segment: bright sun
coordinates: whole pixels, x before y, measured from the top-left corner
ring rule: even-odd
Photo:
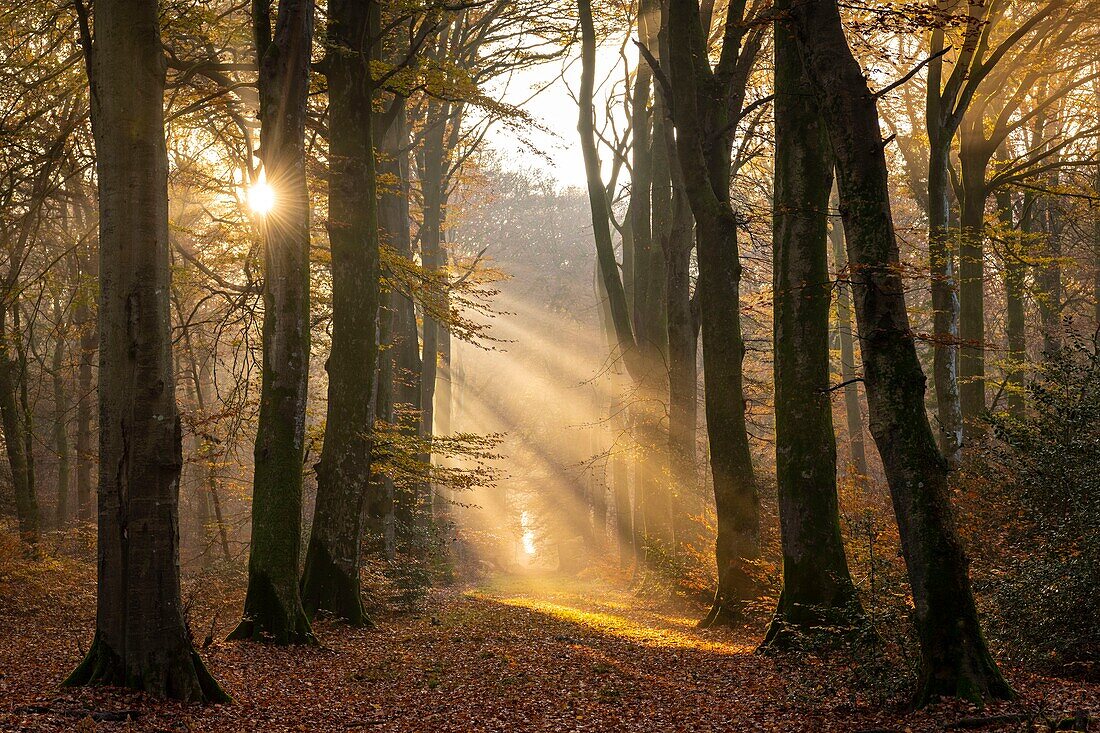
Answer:
[[[248,188],[248,203],[253,212],[262,216],[266,216],[274,207],[276,198],[274,189],[267,183],[262,176],[253,184]]]

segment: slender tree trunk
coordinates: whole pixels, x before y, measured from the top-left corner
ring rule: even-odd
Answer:
[[[388,333],[382,334],[384,347],[379,373],[379,417],[396,426],[406,436],[415,438],[419,431],[421,361],[414,304],[409,294],[392,287],[386,290],[382,324],[389,327]],[[393,119],[387,130],[376,130],[381,144],[379,172],[392,182],[380,191],[378,210],[381,244],[389,248],[392,256],[407,261],[412,259],[409,208],[409,165],[407,116],[404,100],[396,99],[392,111]],[[411,507],[417,506],[416,486],[397,485],[388,477],[382,477],[386,493],[378,510],[381,517],[384,552],[391,558],[396,551],[398,524],[406,530],[411,526],[413,513]]]
[[[625,283],[630,284],[632,269],[627,261],[628,243],[624,237],[623,278],[619,277],[619,267],[615,254],[609,218],[609,205],[602,177],[594,126],[594,97],[597,43],[592,14],[591,0],[576,0],[581,29],[582,48],[581,53],[582,69],[578,100],[579,109],[578,130],[586,175],[587,189],[597,255],[598,271],[607,300],[616,345],[630,371],[635,349],[633,329]]]
[[[696,457],[697,402],[698,398],[697,349],[696,331],[691,306],[691,252],[693,248],[693,221],[687,200],[682,188],[674,184],[672,197],[673,223],[664,244],[665,260],[668,355],[669,409],[668,436],[672,485],[677,498],[675,535],[681,545],[688,539],[689,517],[700,513],[702,509],[696,500],[699,474]]]
[[[937,403],[938,434],[941,451],[952,467],[960,462],[963,437],[963,425],[959,389],[959,352],[958,348],[960,303],[956,289],[954,260],[952,247],[956,234],[950,227],[949,161],[952,136],[939,129],[939,135],[930,138],[928,189],[929,203],[929,252],[933,317],[933,344],[934,354],[933,381]]]
[[[924,406],[925,382],[917,357],[905,305],[898,250],[890,210],[887,168],[875,100],[862,70],[848,46],[836,0],[819,0],[792,5],[789,18],[803,63],[823,115],[836,158],[842,212],[846,231],[870,412],[870,425],[887,475],[912,589],[921,654],[921,674],[915,701],[920,705],[946,695],[978,700],[1012,696],[982,638],[968,575],[968,562],[956,530],[947,477],[949,469],[938,450]]]
[[[1019,230],[1014,229],[1011,192],[1002,188],[996,195],[998,214],[1000,219],[1004,253],[1003,269],[1006,304],[1006,336],[1008,351],[1008,364],[1006,368],[1006,390],[1008,414],[1018,420],[1024,417],[1025,372],[1027,359],[1026,346],[1025,295],[1027,266],[1024,259]]]
[[[450,114],[448,103],[432,101],[425,122],[430,128],[425,132],[421,163],[421,184],[423,199],[423,219],[420,233],[422,260],[424,268],[441,279],[445,272],[446,258],[443,247],[445,141]],[[424,313],[422,330],[423,338],[421,391],[420,399],[421,414],[420,435],[428,449],[421,459],[429,476],[424,487],[429,494],[427,504],[435,517],[440,518],[444,510],[442,496],[433,485],[429,475],[432,458],[431,442],[436,430],[435,408],[437,386],[440,379],[440,358],[443,324],[439,322],[437,314],[444,312],[444,293],[432,292],[427,295],[430,302]]]
[[[5,447],[11,473],[20,538],[30,552],[36,553],[40,535],[41,524],[32,462],[28,449],[28,415],[21,404],[20,385],[24,377],[19,358],[10,356],[11,340],[6,324],[6,308],[0,314],[0,421],[3,427]]]
[[[75,315],[79,330],[79,359],[77,379],[76,440],[76,481],[77,515],[80,523],[90,523],[92,519],[92,479],[95,457],[92,444],[93,424],[93,366],[99,339],[97,323],[87,301],[90,297],[82,286]]]
[[[87,656],[66,681],[67,685],[119,685],[186,701],[227,701],[194,650],[185,624],[180,592],[178,497],[182,458],[182,431],[176,405],[171,350],[167,172],[163,114],[165,66],[160,40],[157,4],[146,0],[100,0],[96,4],[95,47],[85,47],[92,87],[92,122],[96,151],[100,209],[100,411],[97,617],[95,637]]]
[[[1062,322],[1063,300],[1061,222],[1053,194],[1042,194],[1042,206],[1038,209],[1040,229],[1043,233],[1044,249],[1042,253],[1043,263],[1036,274],[1036,284],[1039,295],[1039,311],[1044,355],[1053,353],[1061,346],[1064,327]],[[1045,186],[1052,191],[1058,187],[1058,175],[1051,175],[1046,179]]]
[[[773,650],[798,645],[822,630],[850,630],[860,620],[860,607],[846,561],[840,527],[836,480],[837,455],[829,387],[829,317],[832,290],[828,267],[828,213],[833,174],[833,162],[826,134],[790,32],[779,22],[775,24],[775,177],[773,241],[774,345],[776,462],[783,561],[783,588],[774,617],[762,646]],[[777,11],[789,10],[790,0],[778,0]]]
[[[837,306],[838,332],[841,354],[841,381],[845,384],[844,391],[846,421],[848,434],[852,469],[860,476],[866,477],[869,473],[864,436],[864,428],[859,391],[859,379],[856,372],[855,349],[852,318],[851,287],[845,282],[837,282]],[[829,233],[835,266],[839,272],[848,272],[848,262],[842,223],[838,220],[832,220]]]
[[[325,73],[329,83],[329,236],[332,252],[332,348],[326,368],[329,376],[327,418],[324,442],[317,471],[318,483],[315,512],[302,581],[302,602],[310,615],[324,609],[357,626],[367,622],[360,596],[360,550],[363,528],[363,509],[370,483],[371,434],[373,429],[374,374],[377,361],[377,320],[379,297],[379,255],[369,47],[365,47],[377,32],[378,23],[371,21],[378,8],[373,2],[337,0],[329,4],[328,34]]]
[[[242,621],[229,638],[273,641],[278,644],[313,643],[313,634],[302,605],[298,580],[301,540],[302,486],[310,335],[309,308],[310,211],[306,183],[304,132],[314,8],[312,0],[281,0],[272,38],[269,0],[253,0],[253,21],[258,60],[262,157],[268,182],[277,193],[276,208],[262,223],[265,257],[264,283],[263,362],[259,420],[256,441],[249,582]]]
[[[228,536],[228,526],[224,517],[218,485],[216,442],[207,435],[203,436],[195,435],[195,451],[203,463],[203,472],[204,494],[202,504],[202,522],[204,526],[208,521],[205,498],[209,498],[214,512],[214,518],[224,560],[228,562],[231,558]],[[188,360],[188,372],[191,378],[190,382],[194,392],[194,399],[199,415],[203,418],[207,418],[207,386],[214,390],[209,358],[200,365],[190,330],[186,326],[183,330],[183,347]],[[179,300],[174,295],[177,311],[179,310]]]
[[[54,345],[51,363],[51,372],[53,392],[53,440],[58,462],[57,483],[57,500],[55,516],[55,524],[58,529],[64,528],[70,520],[69,500],[71,464],[68,424],[69,401],[63,372],[66,353],[65,336],[59,328]],[[63,322],[63,314],[59,303],[54,303],[59,325]]]

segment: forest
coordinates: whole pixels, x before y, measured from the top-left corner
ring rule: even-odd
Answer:
[[[8,0],[0,15],[0,731],[271,731],[841,731],[863,733],[1100,731],[1100,0]]]

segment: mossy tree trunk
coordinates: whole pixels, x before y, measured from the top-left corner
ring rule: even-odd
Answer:
[[[301,602],[299,587],[304,436],[310,338],[309,305],[310,210],[306,184],[304,133],[314,15],[313,0],[281,0],[272,36],[270,0],[253,1],[253,27],[258,60],[262,158],[268,183],[275,191],[276,205],[262,223],[264,243],[264,276],[263,361],[259,417],[256,440],[248,587],[242,621],[229,638],[263,640],[281,644],[314,642],[312,632]]]
[[[828,268],[828,212],[833,176],[833,162],[828,139],[790,31],[780,22],[775,23],[775,142],[773,238],[774,350],[776,462],[783,561],[783,587],[775,615],[762,646],[770,650],[817,642],[812,636],[834,632],[848,633],[857,625],[862,614],[846,560],[841,534],[836,482],[837,455],[829,387],[829,316],[832,286]],[[776,10],[787,11],[791,0],[779,0]]]
[[[379,253],[372,109],[373,86],[370,76],[370,43],[377,32],[377,4],[358,0],[336,0],[329,5],[327,49],[324,68],[329,90],[329,234],[332,269],[332,347],[326,369],[329,377],[327,417],[324,442],[317,471],[318,483],[314,517],[302,581],[302,600],[307,612],[328,611],[353,625],[367,623],[360,596],[360,555],[363,509],[370,483],[370,463],[374,410],[374,377],[377,360],[377,321],[379,297]]]
[[[859,65],[848,46],[836,0],[792,4],[788,14],[802,62],[825,121],[836,160],[842,214],[846,231],[870,413],[870,424],[888,480],[912,590],[921,654],[921,668],[915,702],[919,705],[947,695],[976,700],[1011,697],[1012,693],[989,653],[980,628],[968,574],[968,562],[955,526],[946,462],[940,454],[924,407],[925,379],[920,367],[906,309],[897,242],[891,217],[887,169],[875,98]]]
[[[182,457],[182,431],[176,405],[169,306],[170,283],[167,174],[163,111],[165,64],[160,39],[157,3],[147,0],[102,0],[96,3],[95,41],[90,43],[86,13],[79,7],[92,90],[92,124],[96,150],[100,213],[100,320],[98,562],[96,634],[87,656],[67,680],[66,685],[118,685],[186,701],[223,701],[227,699],[194,651],[185,623],[180,591],[178,504]]]

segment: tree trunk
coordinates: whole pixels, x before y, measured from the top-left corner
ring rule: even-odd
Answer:
[[[988,651],[980,629],[968,575],[968,562],[957,533],[947,480],[948,468],[938,449],[924,406],[925,381],[918,362],[905,305],[898,250],[890,210],[887,168],[875,100],[862,69],[848,48],[836,0],[818,0],[792,6],[789,17],[803,63],[824,117],[836,159],[842,211],[847,237],[870,413],[870,423],[890,488],[912,589],[921,653],[921,673],[915,702],[920,705],[943,696],[958,696],[974,700],[1011,697],[1012,693]]]
[[[259,68],[259,87],[262,154],[267,180],[277,193],[276,209],[261,222],[265,246],[263,344],[263,362],[259,418],[256,441],[249,581],[242,621],[229,638],[267,640],[279,644],[313,643],[313,635],[300,599],[298,576],[301,540],[302,485],[310,335],[309,306],[310,211],[306,183],[304,129],[314,11],[313,0],[281,0],[272,38],[269,0],[253,0],[253,22]]]
[[[845,410],[852,468],[858,476],[866,477],[869,471],[864,436],[864,429],[859,392],[859,380],[856,369],[852,316],[851,289],[849,283],[837,281],[837,304],[838,332],[841,354],[841,380],[844,384]],[[838,219],[830,222],[830,238],[835,266],[838,272],[848,272],[848,262],[842,224]]]
[[[932,301],[933,311],[933,345],[934,353],[933,380],[937,404],[938,434],[941,451],[952,467],[960,463],[963,432],[959,379],[959,321],[960,303],[956,290],[954,260],[952,246],[956,233],[950,228],[949,163],[952,136],[940,131],[938,136],[930,138],[928,189],[929,253]]]
[[[373,1],[339,0],[330,3],[325,73],[329,83],[329,236],[332,254],[332,347],[326,368],[329,376],[327,417],[324,442],[317,471],[318,486],[313,524],[302,581],[302,600],[309,615],[324,609],[358,627],[367,621],[360,597],[360,555],[363,509],[370,482],[371,435],[373,428],[374,374],[377,361],[377,321],[379,294],[379,256],[369,48],[365,48],[378,30],[371,17],[378,11]]]
[[[18,358],[10,357],[11,340],[6,327],[6,309],[0,315],[0,420],[3,426],[5,447],[11,472],[19,532],[22,541],[29,551],[36,553],[40,535],[40,518],[31,457],[28,451],[28,415],[21,404],[20,395],[20,383],[25,377]]]
[[[960,312],[959,333],[961,344],[959,360],[960,401],[965,432],[976,435],[983,432],[977,422],[986,409],[985,388],[985,305],[984,298],[985,246],[985,206],[988,193],[985,180],[986,170],[990,157],[978,143],[969,143],[972,136],[964,134],[960,153],[962,186],[959,285]],[[970,144],[974,145],[974,151],[965,150]]]
[[[701,626],[741,622],[745,603],[758,595],[752,566],[760,555],[759,503],[747,431],[742,365],[745,352],[740,320],[739,294],[741,270],[737,237],[738,220],[730,202],[731,114],[740,109],[744,91],[744,81],[726,87],[710,68],[698,3],[694,0],[672,0],[669,7],[669,58],[674,101],[677,146],[685,187],[695,219],[699,274],[697,286],[700,303],[706,416],[718,527],[716,546],[718,581],[714,602]],[[741,20],[730,6],[725,43],[741,45],[737,30]],[[737,49],[751,60],[756,48]]]
[[[1012,194],[1006,189],[1000,189],[996,195],[998,214],[1000,219],[1004,253],[1003,267],[1006,302],[1006,336],[1008,351],[1008,363],[1006,367],[1006,397],[1008,414],[1015,420],[1024,418],[1025,372],[1027,360],[1026,343],[1026,310],[1025,305],[1027,268],[1021,241],[1021,232],[1013,227]]]
[[[440,283],[445,272],[446,258],[443,247],[444,190],[445,149],[445,142],[450,115],[448,103],[432,101],[428,106],[421,162],[421,186],[423,198],[423,216],[420,236],[423,267],[437,278],[436,284]],[[421,409],[420,435],[427,448],[421,459],[428,476],[424,488],[427,493],[427,506],[437,518],[445,511],[442,496],[432,484],[430,468],[432,460],[431,442],[436,430],[435,410],[436,392],[440,376],[440,354],[444,325],[438,319],[437,314],[444,313],[446,293],[429,291],[423,318],[422,376],[420,402]]]
[[[415,438],[419,431],[421,360],[414,304],[409,294],[391,287],[386,292],[382,324],[388,326],[379,374],[379,417],[396,426],[406,436]],[[389,248],[393,256],[409,262],[412,258],[409,207],[409,165],[407,116],[404,100],[396,99],[390,104],[397,105],[391,111],[393,121],[386,130],[375,130],[381,142],[380,173],[393,182],[380,192],[378,214],[381,244]],[[382,477],[386,493],[380,508],[384,552],[391,558],[396,551],[399,528],[406,530],[411,526],[413,511],[418,502],[416,486],[396,485],[389,477]]]
[[[86,48],[92,89],[92,125],[95,140],[100,208],[100,410],[97,616],[95,637],[87,656],[66,681],[67,685],[120,685],[186,701],[224,701],[228,699],[204,667],[190,641],[180,595],[178,497],[182,458],[182,431],[175,400],[169,303],[170,283],[167,178],[168,169],[163,122],[164,58],[160,42],[157,4],[143,0],[101,0],[96,3],[95,48]]]
[[[86,292],[81,292],[78,297],[75,319],[79,329],[79,360],[77,380],[76,440],[75,444],[77,464],[76,474],[77,514],[80,523],[90,523],[92,519],[92,479],[95,457],[92,444],[93,424],[93,366],[99,339],[96,319],[88,305],[90,295]]]
[[[774,348],[776,464],[783,559],[783,587],[774,618],[761,647],[776,650],[814,641],[811,635],[852,629],[860,621],[860,607],[846,561],[841,533],[836,483],[836,447],[829,387],[829,315],[832,291],[828,267],[828,214],[834,166],[825,130],[807,82],[791,33],[779,22],[775,24],[775,178],[773,240]],[[778,0],[777,11],[788,10],[791,0]]]
[[[58,463],[57,476],[57,501],[55,515],[55,524],[58,529],[64,528],[69,521],[70,467],[70,449],[68,427],[69,401],[63,371],[66,353],[64,332],[59,327],[54,346],[51,364],[51,372],[53,392],[53,441]],[[59,325],[63,323],[63,314],[59,303],[54,303]]]
[[[1061,346],[1064,329],[1062,321],[1063,300],[1061,226],[1053,194],[1040,194],[1041,198],[1037,213],[1044,246],[1041,255],[1043,263],[1038,269],[1035,279],[1037,288],[1041,331],[1044,354],[1052,354]],[[1058,186],[1058,175],[1050,175],[1043,184],[1049,191],[1056,191]]]

